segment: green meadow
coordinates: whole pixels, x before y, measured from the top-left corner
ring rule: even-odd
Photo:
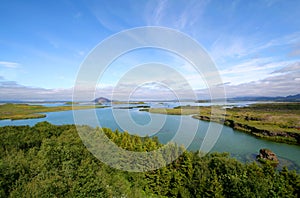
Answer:
[[[84,106],[58,106],[48,107],[40,105],[19,104],[16,104],[8,103],[6,104],[0,105],[0,120],[7,119],[15,120],[22,119],[42,118],[47,116],[43,113],[50,112],[64,111],[75,110],[85,109],[100,108],[104,108],[104,106],[97,105],[93,106],[94,105]]]

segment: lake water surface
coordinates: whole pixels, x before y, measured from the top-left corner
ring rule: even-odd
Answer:
[[[209,122],[194,119],[190,116],[163,115],[161,114],[151,114],[147,112],[143,112],[136,109],[114,109],[110,107],[109,108],[84,110],[77,110],[83,118],[75,124],[83,124],[93,126],[93,127],[98,126],[110,128],[113,130],[127,131],[133,134],[137,134],[141,136],[149,135],[150,136],[157,136],[162,143],[166,143],[169,141],[174,141],[180,144],[185,144],[188,140],[192,139],[191,145],[190,143],[187,149],[194,151],[199,150],[209,126]],[[229,152],[234,157],[242,161],[254,161],[255,157],[258,153],[260,148],[268,148],[275,152],[279,158],[281,165],[285,165],[300,172],[300,146],[277,143],[257,138],[247,134],[234,130],[227,126],[223,126],[221,133],[216,143],[213,147],[211,151],[224,152]],[[74,124],[73,111],[65,111],[61,112],[54,112],[46,113],[47,117],[37,119],[15,120],[0,120],[0,126],[13,125],[28,125],[32,126],[41,121],[47,121],[55,125],[70,124]],[[97,122],[90,117],[91,113],[96,113],[97,117]],[[172,139],[178,131],[181,135],[174,139]],[[198,124],[199,126],[195,132],[193,126],[197,126]],[[220,124],[217,123],[211,123],[212,126]],[[129,115],[131,121],[127,120]],[[180,129],[180,122],[182,125],[182,129]]]

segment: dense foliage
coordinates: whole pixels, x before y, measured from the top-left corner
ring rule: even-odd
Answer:
[[[239,197],[300,197],[300,178],[295,171],[289,171],[285,168],[278,173],[270,164],[260,165],[255,163],[243,164],[225,154],[212,154],[201,157],[197,153],[185,152],[171,164],[158,170],[141,173],[132,173],[113,169],[99,161],[86,149],[78,135],[74,125],[55,126],[43,121],[32,127],[26,126],[9,126],[0,128],[1,145],[0,150],[0,197],[110,197]],[[114,132],[105,128],[105,134],[122,147],[131,150],[141,151],[152,150],[161,146],[157,139],[133,137],[127,133]]]

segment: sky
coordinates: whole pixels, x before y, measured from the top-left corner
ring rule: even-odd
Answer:
[[[221,77],[227,97],[246,96],[286,96],[300,93],[300,1],[294,0],[259,0],[255,1],[237,0],[148,0],[112,0],[108,1],[90,0],[86,1],[81,0],[39,1],[1,0],[0,8],[0,100],[72,100],[73,88],[82,64],[93,50],[97,46],[106,39],[122,31],[138,27],[155,26],[174,29],[194,39],[207,53],[214,63]],[[126,53],[112,62],[103,75],[99,77],[94,96],[112,97],[112,93],[121,99],[125,91],[131,92],[134,86],[134,93],[129,93],[133,99],[173,99],[176,95],[170,87],[181,87],[179,91],[185,92],[184,85],[189,85],[200,99],[207,97],[208,88],[203,78],[187,60],[171,52],[159,49],[149,49],[145,48]],[[181,74],[186,82],[170,81],[173,77],[167,70],[161,70],[162,76],[153,78],[153,82],[141,84],[139,80],[146,77],[140,72],[135,75],[131,72],[135,67],[147,63],[160,63]],[[128,80],[135,79],[129,87],[124,84],[121,90],[118,86],[124,77]],[[164,83],[155,82],[164,77],[164,81],[159,81]],[[126,78],[128,73],[132,78]],[[146,75],[150,71],[145,69]]]

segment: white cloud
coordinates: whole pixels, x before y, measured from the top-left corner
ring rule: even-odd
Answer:
[[[19,63],[13,62],[4,61],[0,61],[0,66],[2,66],[6,68],[14,68],[12,69],[17,68],[21,65]]]
[[[299,43],[295,44],[293,48],[289,54],[289,56],[294,57],[300,57],[300,40]]]
[[[277,70],[276,70],[272,73],[274,74],[281,73],[279,74],[286,73],[294,72],[299,73],[300,71],[300,64],[299,62],[295,62],[297,63],[290,64],[287,66],[281,69]]]
[[[224,59],[228,58],[237,57],[241,57],[247,55],[249,50],[247,46],[246,47],[247,44],[243,38],[239,36],[231,36],[233,35],[228,36],[222,35],[213,43],[210,50],[210,54],[213,58],[214,60],[224,62]]]
[[[186,29],[194,26],[201,18],[204,11],[209,1],[201,1],[195,0],[185,1],[183,5],[178,9],[176,5],[179,2],[167,0],[158,1],[149,1],[145,9],[145,18],[147,25],[154,26],[165,26],[176,29],[181,30],[186,30]]]
[[[274,70],[276,70],[284,67],[294,62],[295,61],[275,61],[272,57],[269,57],[265,58],[260,58],[250,59],[241,63],[228,68],[223,70],[220,72],[225,81],[229,81],[233,83],[234,84],[239,84],[261,79],[265,78],[272,75]]]
[[[247,96],[283,96],[292,95],[300,93],[300,85],[298,79],[300,75],[300,62],[295,62],[297,63],[290,64],[281,69],[276,70],[276,71],[272,73],[277,75],[271,75],[267,77],[260,80],[254,80],[250,82],[242,83],[233,85],[231,84],[225,84],[226,93],[228,97]],[[198,90],[199,94],[203,94],[207,93],[207,90]]]
[[[164,0],[156,2],[157,4],[156,8],[155,6],[154,8],[151,15],[147,18],[148,20],[148,25],[160,25],[162,22],[163,17],[165,13],[165,9],[167,4],[167,0]]]
[[[299,79],[300,73],[300,62],[296,62],[274,72],[273,77],[272,75],[263,79],[250,82],[233,85],[227,82],[222,86],[218,86],[213,89],[216,93],[219,89],[221,90],[225,86],[227,97],[248,96],[283,96],[296,94],[300,93]],[[122,89],[113,90],[113,86],[109,85],[105,86],[104,85],[96,89],[96,91],[92,89],[79,89],[80,100],[93,100],[93,98],[85,98],[87,94],[93,92],[92,96],[98,97],[101,96],[111,98],[114,92],[115,99],[122,99],[127,98],[129,94],[132,94],[132,98],[137,99],[173,99],[177,95],[182,98],[190,98],[189,91],[185,88],[180,86],[179,82],[170,81],[165,83],[165,85],[175,83],[177,89],[171,89],[166,86],[164,88],[164,83],[160,84],[155,82],[149,83],[139,87],[138,88],[134,81],[133,84],[124,84]],[[65,89],[48,89],[33,87],[29,87],[21,85],[13,81],[6,81],[0,77],[0,100],[72,100],[73,88]],[[195,90],[199,98],[209,98],[209,90],[205,89]],[[135,88],[133,93],[131,87]]]
[[[101,4],[98,4],[98,1],[89,1],[88,6],[91,12],[98,21],[102,27],[103,27],[108,30],[113,32],[120,31],[126,29],[125,22],[127,16],[118,11],[123,8],[121,5],[115,6],[112,6],[109,1],[102,1]],[[117,3],[121,4],[122,2]]]
[[[300,43],[300,32],[295,32],[290,34],[267,41],[262,41],[256,36],[238,34],[223,34],[217,39],[215,41],[210,48],[210,54],[216,62],[221,64],[225,63],[230,59],[234,58],[235,61],[242,60],[248,57],[254,57],[258,55],[258,54],[262,54],[264,50],[272,49],[276,47],[282,47],[287,46],[291,48],[296,45]],[[297,48],[289,54],[293,55],[297,55]],[[282,54],[283,56],[288,54]]]
[[[289,34],[282,37],[277,38],[273,39],[262,45],[256,48],[256,50],[260,50],[265,49],[271,47],[286,45],[292,45],[296,44],[300,42],[300,32],[296,32]]]
[[[293,32],[293,33],[267,41],[261,42],[258,36],[252,35],[234,34],[221,36],[215,41],[210,50],[210,54],[217,64],[219,68],[221,68],[220,72],[224,82],[231,82],[231,85],[238,85],[255,81],[255,82],[264,79],[278,75],[278,72],[274,72],[291,64],[298,60],[295,58],[288,58],[288,56],[297,56],[300,40],[300,32]],[[269,56],[270,52],[272,52],[272,56]]]
[[[296,49],[294,50],[289,54],[292,56],[300,56],[300,49]]]
[[[77,54],[80,56],[84,56],[85,55],[85,51],[81,50],[77,51]]]

